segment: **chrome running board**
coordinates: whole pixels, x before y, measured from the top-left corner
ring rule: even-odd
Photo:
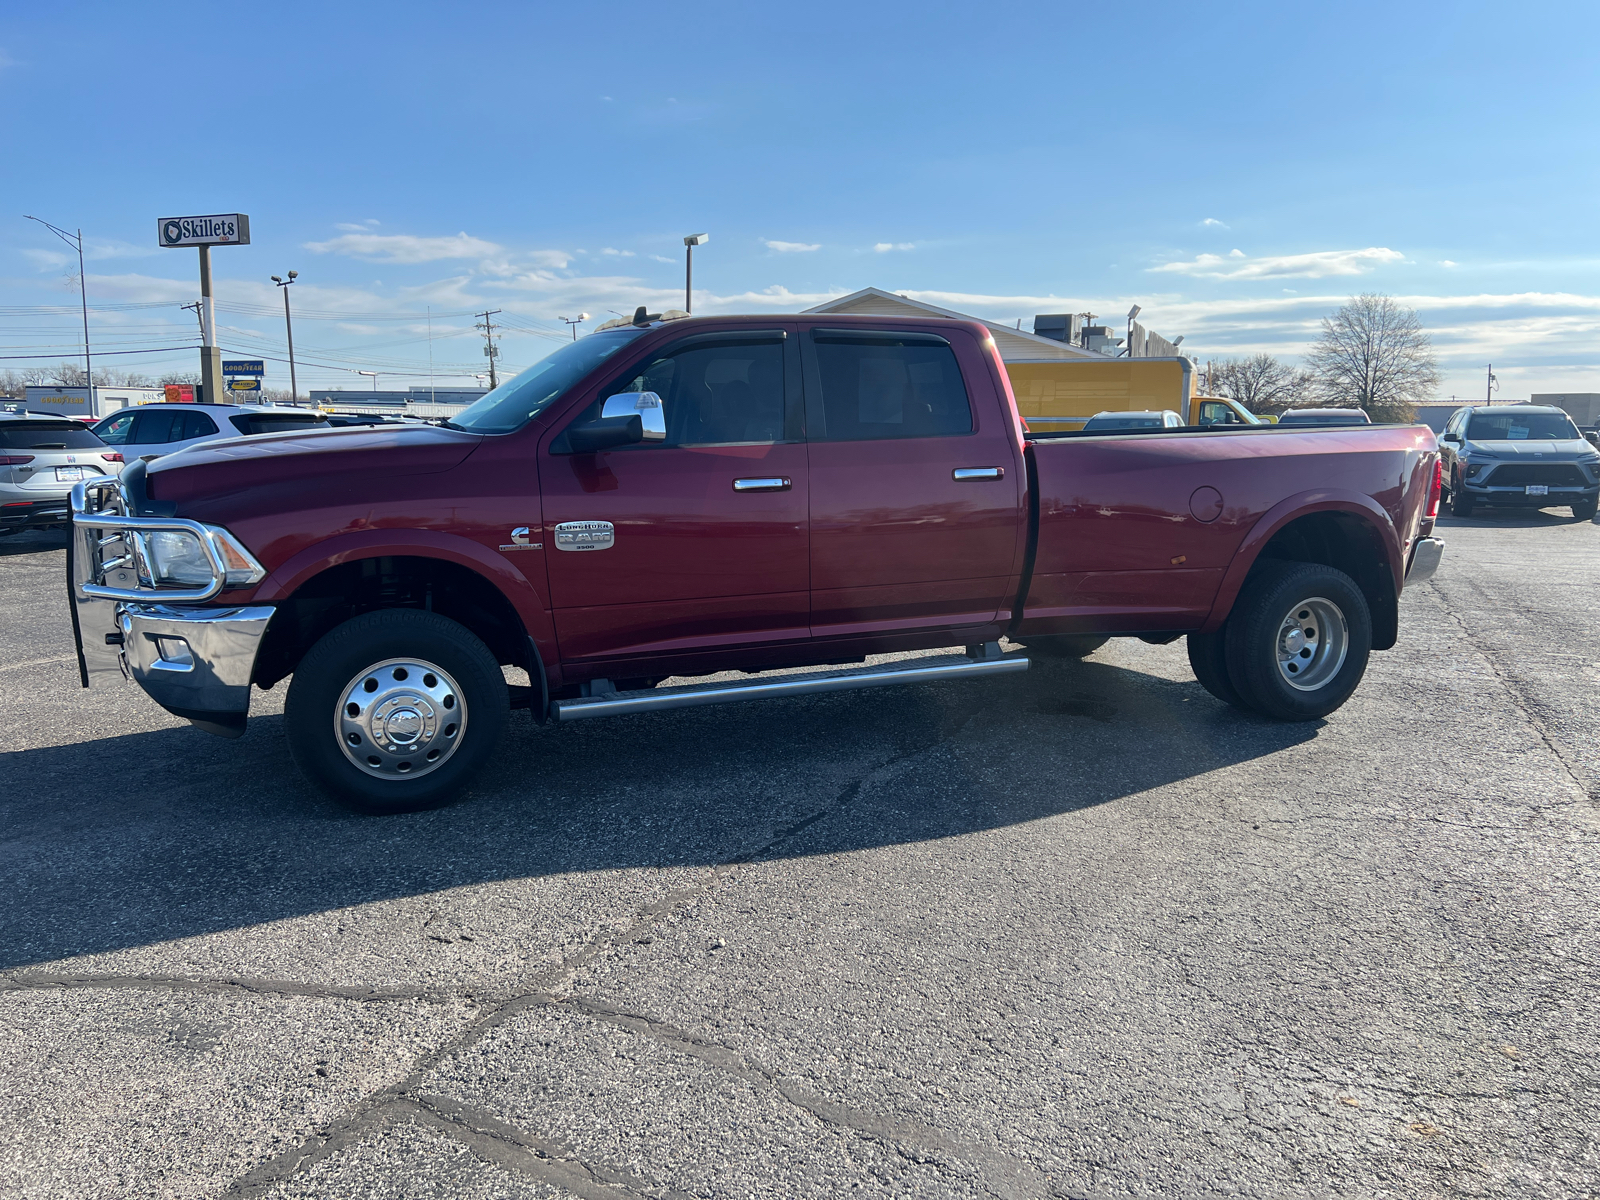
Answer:
[[[549,707],[550,721],[559,722],[741,701],[787,697],[892,685],[926,683],[1024,672],[1029,668],[1027,657],[997,658],[979,662],[964,656],[941,656],[928,666],[909,666],[898,664],[782,677],[770,682],[694,685],[666,689],[599,693],[591,697],[552,701]]]

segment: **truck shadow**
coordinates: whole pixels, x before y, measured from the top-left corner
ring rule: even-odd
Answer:
[[[886,689],[542,727],[516,712],[499,757],[471,796],[450,807],[398,817],[360,818],[327,801],[302,781],[288,759],[280,716],[256,718],[244,739],[228,743],[184,727],[13,753],[0,758],[0,856],[9,885],[0,924],[0,969],[131,947],[384,900],[515,878],[837,853],[951,837],[1074,813],[1314,740],[1321,723],[1282,726],[1226,709],[1196,685],[1093,661],[1037,665],[1024,676],[952,685]]]

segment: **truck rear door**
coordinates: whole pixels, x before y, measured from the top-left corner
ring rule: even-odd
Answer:
[[[1024,473],[980,346],[970,333],[955,328],[945,333],[818,327],[801,334],[806,366],[806,420],[810,465],[810,520],[811,632],[819,638],[991,623],[1012,604],[1010,593],[1025,534]]]

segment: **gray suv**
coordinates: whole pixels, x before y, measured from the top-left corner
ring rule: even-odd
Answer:
[[[68,523],[68,499],[75,483],[121,472],[124,456],[106,444],[80,421],[58,417],[6,417],[0,418],[0,537],[31,528],[65,528]]]
[[[1453,515],[1467,517],[1480,505],[1533,508],[1568,506],[1580,521],[1594,518],[1600,499],[1600,452],[1585,439],[1566,412],[1556,407],[1526,405],[1468,406],[1453,413],[1439,438],[1444,474]]]

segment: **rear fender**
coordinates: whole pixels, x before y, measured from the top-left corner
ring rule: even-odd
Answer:
[[[1198,632],[1212,633],[1223,624],[1262,551],[1277,533],[1295,519],[1319,512],[1339,512],[1357,517],[1373,528],[1382,544],[1395,596],[1399,595],[1404,573],[1404,564],[1399,537],[1388,512],[1373,499],[1361,493],[1336,489],[1314,489],[1286,498],[1263,515],[1244,538],[1229,564],[1207,619]]]
[[[250,603],[279,603],[294,595],[307,581],[331,568],[357,561],[388,556],[442,559],[470,570],[490,582],[510,603],[552,675],[559,656],[551,614],[542,601],[542,589],[505,557],[468,538],[419,529],[371,529],[342,534],[319,541],[288,559],[272,571],[253,594]],[[542,551],[523,551],[529,568],[543,568]]]

